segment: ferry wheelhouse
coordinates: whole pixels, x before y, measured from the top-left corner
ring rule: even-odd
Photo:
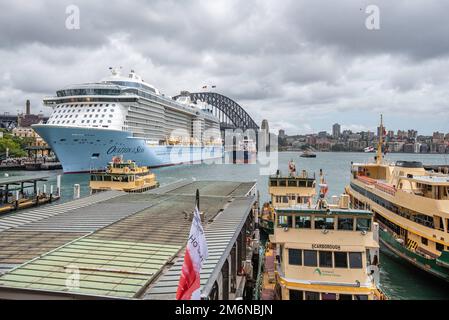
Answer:
[[[276,299],[285,300],[378,300],[386,298],[379,289],[379,259],[378,224],[373,222],[373,215],[369,210],[349,209],[349,199],[348,195],[343,195],[336,204],[328,204],[321,198],[315,207],[305,204],[299,204],[293,207],[280,208],[276,210],[276,216],[274,234],[270,236],[270,245],[274,247],[275,256],[274,263],[275,282],[274,295]]]
[[[391,164],[385,162],[381,151],[382,143],[382,137],[380,137],[377,155],[374,163],[352,165],[350,185],[346,187],[346,192],[350,197],[352,205],[356,208],[365,208],[371,210],[380,226],[380,242],[386,249],[406,261],[429,273],[445,280],[449,280],[449,175],[441,172],[430,172],[425,170],[421,162],[409,161],[401,161]]]
[[[316,193],[316,188],[315,175],[310,175],[306,170],[302,170],[300,174],[297,174],[295,165],[293,161],[290,161],[289,166],[289,176],[283,176],[279,170],[276,174],[269,177],[268,185],[271,202],[264,204],[260,221],[260,226],[265,232],[269,234],[273,232],[274,220],[274,213],[276,209],[290,207],[300,204],[306,204],[311,202]]]

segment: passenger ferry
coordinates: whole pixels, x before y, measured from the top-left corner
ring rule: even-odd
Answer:
[[[346,187],[346,192],[350,197],[351,202],[355,208],[365,208],[371,210],[380,226],[380,240],[382,245],[397,256],[423,270],[444,280],[449,280],[449,175],[439,172],[429,172],[425,170],[421,162],[411,161],[398,161],[392,164],[384,161],[382,152],[383,136],[380,134],[375,162],[364,164],[352,163],[350,185]],[[384,132],[381,118],[381,132]]]
[[[276,174],[269,177],[269,184],[268,189],[271,199],[270,203],[265,203],[262,210],[262,214],[260,220],[260,226],[263,231],[268,234],[273,233],[274,225],[274,213],[276,209],[290,207],[311,202],[316,193],[315,175],[309,175],[306,170],[302,170],[300,174],[297,174],[295,163],[291,160],[288,168],[289,172],[288,176],[283,176],[279,170],[278,170]]]
[[[106,171],[101,172],[91,172],[90,177],[90,189],[93,194],[98,192],[110,190],[117,190],[134,193],[144,192],[158,187],[159,183],[157,182],[155,174],[150,172],[149,167],[140,167],[136,165],[136,163],[130,160],[124,162],[122,157],[114,157],[108,165]]]
[[[276,210],[274,234],[270,236],[270,248],[266,252],[266,264],[264,277],[268,277],[263,282],[262,297],[273,297],[278,300],[382,300],[387,298],[379,288],[379,257],[378,224],[373,222],[373,214],[367,210],[349,208],[349,195],[343,195],[334,203],[329,205],[322,195],[316,205],[301,204],[291,207],[280,208]]]
[[[62,165],[64,172],[89,172],[95,169],[105,169],[111,157],[122,155],[125,160],[134,160],[138,165],[154,167],[194,162],[223,157],[223,149],[218,118],[213,115],[208,105],[190,100],[189,95],[181,95],[176,101],[162,94],[158,89],[147,83],[132,70],[127,77],[122,76],[119,68],[111,68],[112,75],[99,82],[74,85],[58,91],[56,96],[44,99],[44,104],[51,107],[53,111],[47,123],[34,125],[34,129],[49,145],[56,154]]]

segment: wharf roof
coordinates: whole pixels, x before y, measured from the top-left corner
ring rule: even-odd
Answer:
[[[200,209],[204,214],[205,231],[209,247],[209,256],[202,274],[203,284],[211,287],[207,281],[217,275],[223,261],[222,255],[230,250],[234,239],[238,234],[255,200],[255,196],[248,196],[255,186],[255,182],[195,181],[182,181],[140,194],[127,194],[119,192],[104,192],[84,199],[84,206],[80,207],[80,199],[64,204],[45,207],[36,210],[48,211],[45,218],[38,213],[27,217],[27,211],[14,215],[21,220],[0,231],[0,272],[5,272],[0,278],[0,298],[18,297],[99,298],[159,298],[161,288],[167,288],[166,276],[170,273],[171,286],[179,280],[179,265],[191,225],[188,217],[194,206],[196,189],[200,190]],[[80,274],[79,287],[66,285],[67,276],[74,270],[78,270]],[[55,214],[47,214],[57,207],[61,207]],[[105,198],[97,198],[106,194]]]
[[[32,175],[34,176],[24,177],[13,177],[15,176],[4,178],[0,178],[0,187],[7,185],[19,184],[23,182],[23,183],[30,182],[28,183],[32,183],[35,181],[45,181],[49,178],[48,177],[47,175]]]

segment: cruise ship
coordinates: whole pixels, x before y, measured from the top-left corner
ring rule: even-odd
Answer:
[[[62,165],[65,173],[74,173],[105,169],[113,157],[120,156],[125,160],[133,160],[140,166],[156,167],[204,161],[223,157],[223,150],[219,120],[213,114],[209,106],[201,102],[191,101],[188,95],[182,95],[176,100],[166,96],[153,86],[148,84],[132,70],[128,76],[122,76],[120,68],[110,68],[112,75],[99,82],[74,85],[57,91],[56,97],[44,98],[44,104],[51,107],[53,111],[46,124],[33,125],[34,130],[46,141],[56,154]]]

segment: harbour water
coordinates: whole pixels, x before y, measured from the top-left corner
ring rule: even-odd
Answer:
[[[381,286],[392,299],[447,299],[449,295],[449,285],[401,261],[397,258],[382,253],[381,258]],[[187,165],[161,168],[153,170],[162,185],[177,181],[181,179],[192,179],[205,180],[210,179],[227,181],[257,180],[261,203],[268,201],[268,176],[260,174],[260,165],[206,164],[197,165]],[[319,170],[323,168],[329,187],[329,195],[339,195],[344,191],[344,187],[348,184],[351,162],[366,162],[371,160],[374,154],[370,153],[317,153],[317,158],[299,158],[300,153],[284,152],[278,155],[278,167],[283,172],[287,172],[288,161],[294,159],[298,171],[305,169],[309,172],[314,172],[318,175]],[[81,184],[81,197],[89,194],[87,174],[69,174],[62,176],[62,184],[61,189],[62,201],[67,201],[73,198],[73,184]],[[386,159],[391,161],[402,160],[414,160],[421,161],[426,164],[449,164],[449,155],[413,154],[389,154]],[[56,185],[56,175],[61,173],[57,171],[47,172],[50,177],[46,188],[51,184]],[[9,172],[10,176],[34,175],[29,172]]]

